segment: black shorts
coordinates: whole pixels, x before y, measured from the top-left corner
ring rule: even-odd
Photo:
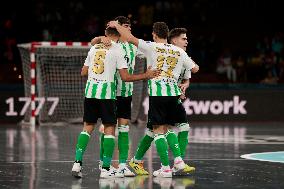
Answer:
[[[100,118],[101,118],[103,124],[115,124],[117,123],[116,110],[116,104],[114,99],[101,99],[89,98],[85,98],[84,101],[84,112],[83,121],[89,123],[96,123],[99,117]]]
[[[187,118],[185,110],[180,100],[179,101],[179,96],[149,96],[149,106],[148,119],[147,128],[151,129],[152,130],[153,129],[152,125],[175,125],[175,123],[185,123],[187,122]]]
[[[125,97],[117,96],[116,104],[117,108],[117,118],[131,119],[131,108],[132,96]]]

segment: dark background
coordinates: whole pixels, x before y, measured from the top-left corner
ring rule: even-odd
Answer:
[[[190,42],[188,52],[201,67],[200,73],[193,78],[193,82],[220,82],[257,83],[261,82],[273,84],[283,82],[283,45],[284,38],[283,29],[284,25],[283,6],[282,1],[276,0],[186,0],[143,0],[128,1],[124,0],[116,1],[96,1],[62,0],[58,1],[42,0],[16,1],[10,0],[0,7],[1,16],[0,21],[0,83],[22,83],[22,78],[20,56],[16,44],[34,41],[88,41],[95,36],[102,35],[106,21],[120,15],[128,16],[131,20],[133,25],[133,33],[138,37],[151,41],[151,26],[154,21],[166,21],[170,28],[179,27],[185,27],[189,30],[188,34]],[[230,57],[230,62],[238,75],[235,81],[228,79],[225,73],[216,73],[216,67],[223,57]],[[240,56],[241,61],[237,62]]]

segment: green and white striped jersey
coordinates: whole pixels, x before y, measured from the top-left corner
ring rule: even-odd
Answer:
[[[135,63],[135,57],[137,53],[137,47],[127,42],[120,42],[124,52],[123,53],[124,59],[126,60],[128,68],[128,73],[133,75]],[[121,79],[119,72],[118,71],[116,75],[117,81],[116,79],[117,85],[117,94],[115,95],[125,97],[132,96],[133,88],[133,82],[126,82]]]
[[[147,42],[139,38],[138,50],[142,52],[146,56],[147,60],[147,66],[151,65],[153,69],[161,70],[160,76],[152,79],[148,81],[148,88],[149,96],[178,96],[182,93],[178,85],[178,80],[181,74],[182,68],[187,69],[185,70],[190,70],[194,67],[194,63],[184,50],[171,44],[158,43],[152,42]]]
[[[85,98],[108,99],[116,99],[116,87],[115,78],[116,70],[119,69],[127,68],[127,64],[124,58],[123,54],[123,50],[119,44],[112,42],[112,46],[108,49],[102,44],[96,44],[89,50],[88,55],[85,61],[84,66],[88,66],[88,78],[85,89]]]

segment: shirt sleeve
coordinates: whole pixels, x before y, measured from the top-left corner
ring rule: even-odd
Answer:
[[[147,42],[141,39],[139,39],[138,46],[138,51],[142,52],[144,54],[150,53],[148,52],[152,50],[152,42],[148,41]]]
[[[183,59],[183,67],[187,70],[191,70],[195,65],[191,58],[189,57],[185,51],[182,53]]]
[[[126,68],[126,69],[128,68],[127,63],[127,62],[124,57],[124,53],[122,48],[120,47],[119,46],[116,52],[117,61],[116,59],[117,62],[116,67],[118,69],[122,69]]]
[[[184,72],[183,79],[190,79],[191,77],[191,70],[187,69],[185,69]]]

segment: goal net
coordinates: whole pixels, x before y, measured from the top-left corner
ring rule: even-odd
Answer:
[[[89,44],[75,43],[71,43],[60,42],[56,43],[48,42],[43,42],[35,46],[34,50],[36,66],[35,65],[36,74],[36,99],[35,97],[37,121],[41,124],[48,123],[56,123],[54,124],[70,122],[68,123],[81,123],[83,115],[83,104],[85,84],[87,78],[80,75],[81,69],[90,48]],[[32,45],[30,44],[22,44],[18,45],[20,52],[22,61],[25,96],[27,97],[31,97],[31,87],[32,83],[31,74],[31,59],[30,57]],[[134,91],[133,100],[136,104],[134,107],[132,114],[132,120],[137,121],[143,99],[143,94],[145,90],[145,82],[139,81],[134,84]],[[137,58],[136,73],[140,72],[144,72],[145,66],[145,60]],[[25,112],[24,121],[29,122],[31,115],[31,109],[29,106]]]

